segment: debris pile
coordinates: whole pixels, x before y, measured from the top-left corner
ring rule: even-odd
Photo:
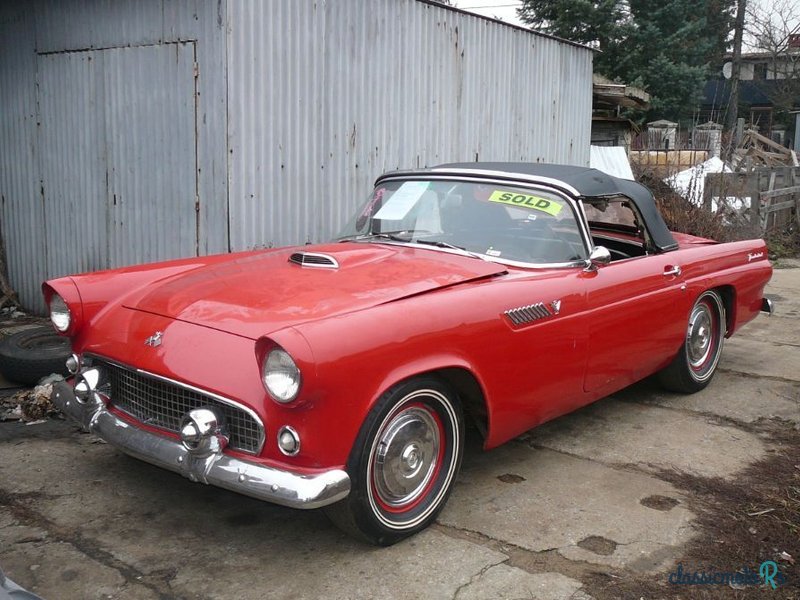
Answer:
[[[0,321],[4,322],[9,319],[16,319],[27,316],[27,314],[18,309],[16,305],[13,305],[0,309]]]
[[[31,424],[43,421],[49,417],[59,413],[51,401],[53,390],[53,384],[51,380],[30,389],[25,389],[5,398],[0,398],[0,421],[20,421]]]
[[[755,130],[750,128],[745,130],[740,143],[733,153],[732,161],[734,165],[746,165],[770,167],[783,166],[800,166],[797,155],[794,151],[760,134]]]

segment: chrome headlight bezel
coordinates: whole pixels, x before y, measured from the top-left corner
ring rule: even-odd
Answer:
[[[272,399],[281,404],[289,403],[296,399],[302,383],[301,373],[294,360],[289,353],[279,346],[275,346],[265,356],[262,367],[262,382],[266,390]]]
[[[56,330],[60,333],[66,333],[72,325],[73,321],[73,317],[68,305],[62,297],[58,294],[53,294],[50,299],[49,306],[50,320]]]

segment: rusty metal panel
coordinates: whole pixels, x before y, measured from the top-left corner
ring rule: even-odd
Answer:
[[[335,2],[242,0],[228,3],[228,81],[230,244],[235,249],[316,241],[333,235],[368,190],[375,176],[388,169],[428,166],[448,161],[500,160],[539,161],[589,165],[592,51],[482,18],[415,0],[339,0]]]

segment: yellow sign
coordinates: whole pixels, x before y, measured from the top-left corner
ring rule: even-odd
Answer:
[[[509,192],[498,190],[493,192],[489,198],[489,201],[502,203],[523,208],[534,209],[544,212],[553,216],[557,216],[562,210],[564,205],[554,200],[531,195],[527,195],[513,192]]]

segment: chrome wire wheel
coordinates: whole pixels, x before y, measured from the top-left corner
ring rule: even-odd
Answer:
[[[688,322],[685,346],[690,377],[698,382],[704,382],[712,377],[720,357],[724,338],[725,318],[724,308],[719,295],[714,292],[706,292],[698,299],[693,308]]]

